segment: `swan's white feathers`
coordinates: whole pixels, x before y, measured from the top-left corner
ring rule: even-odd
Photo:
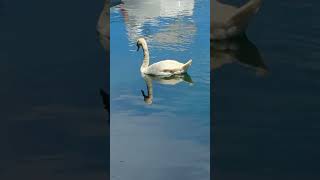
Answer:
[[[175,60],[163,60],[150,65],[149,64],[150,59],[149,58],[149,52],[147,44],[144,38],[139,38],[137,41],[138,51],[140,46],[142,46],[144,57],[143,62],[140,68],[141,73],[148,74],[148,75],[165,76],[170,76],[185,73],[191,65],[192,61],[193,60],[190,60],[186,63],[181,63]]]
[[[189,60],[188,64],[184,64],[174,60],[164,60],[153,64],[147,67],[144,72],[146,74],[158,75],[163,76],[170,76],[176,74],[181,74],[186,72],[189,66],[189,64],[191,64]]]

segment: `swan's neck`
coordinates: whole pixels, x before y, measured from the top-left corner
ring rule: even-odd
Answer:
[[[141,68],[145,68],[149,66],[149,53],[148,48],[146,43],[143,43],[142,45],[144,56],[143,62]]]

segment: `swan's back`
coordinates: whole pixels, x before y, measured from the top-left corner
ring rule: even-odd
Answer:
[[[149,74],[164,76],[169,76],[175,74],[180,74],[186,72],[188,68],[191,64],[191,60],[185,64],[179,62],[174,60],[162,60],[164,61],[160,61],[149,66],[146,72],[144,73]],[[185,66],[188,65],[188,67]]]

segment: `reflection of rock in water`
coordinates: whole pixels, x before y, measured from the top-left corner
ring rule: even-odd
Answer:
[[[123,0],[124,4],[119,8],[123,15],[129,39],[133,42],[138,38],[142,36],[147,37],[148,41],[152,42],[155,41],[161,45],[158,47],[166,48],[173,45],[183,47],[184,43],[190,43],[192,38],[196,32],[196,28],[194,23],[189,19],[183,19],[184,17],[188,17],[193,16],[194,0],[187,0],[183,1],[177,0],[147,0],[143,1],[139,0]],[[175,20],[169,23],[161,23],[160,18],[167,20]],[[147,28],[151,26],[155,28]]]
[[[226,64],[238,63],[244,66],[249,67],[255,70],[258,75],[263,75],[267,74],[268,70],[267,66],[265,65],[257,47],[251,42],[248,39],[244,34],[243,36],[236,38],[225,40],[213,40],[211,43],[211,51],[212,57],[211,69],[216,69],[221,67]]]
[[[145,103],[148,104],[152,104],[153,100],[153,90],[152,81],[158,82],[158,83],[166,85],[175,85],[181,82],[186,82],[190,84],[193,84],[192,78],[186,72],[185,74],[175,75],[168,77],[154,76],[143,74],[141,74],[145,81],[147,86],[147,95],[142,89],[141,92],[144,98]]]

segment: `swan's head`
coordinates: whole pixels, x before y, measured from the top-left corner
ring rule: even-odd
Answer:
[[[139,48],[142,46],[146,46],[146,40],[144,38],[140,38],[138,39],[137,40],[137,51],[139,51]]]
[[[152,103],[152,98],[153,100],[152,96],[146,95],[145,94],[143,90],[141,90],[141,92],[144,98],[145,103],[149,105],[153,104]]]

